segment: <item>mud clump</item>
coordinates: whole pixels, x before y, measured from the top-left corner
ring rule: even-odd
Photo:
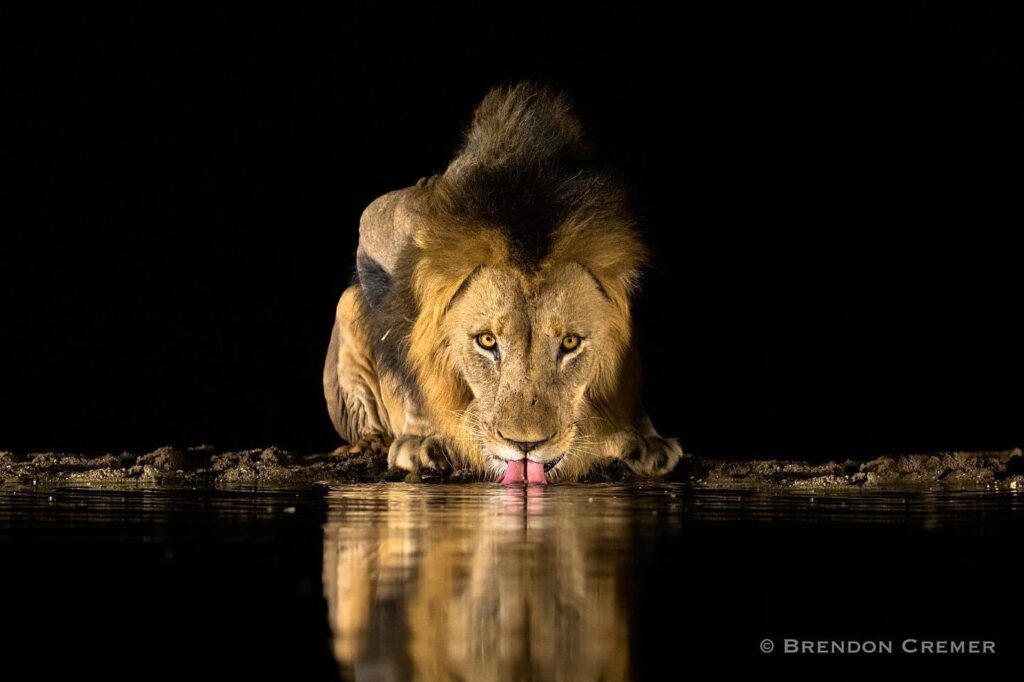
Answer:
[[[59,453],[33,453],[22,456],[7,452],[0,452],[0,479],[3,483],[40,484],[68,483],[75,484],[104,483],[203,484],[227,485],[240,484],[304,484],[378,481],[383,479],[386,469],[386,455],[371,451],[300,455],[273,447],[262,449],[220,452],[208,445],[187,448],[163,447],[143,455],[128,453],[93,456]]]
[[[796,461],[769,460],[727,461],[695,460],[689,476],[692,481],[710,487],[734,487],[738,485],[750,485],[766,487],[845,488],[863,487],[878,488],[952,486],[981,488],[1004,484],[1013,489],[1024,489],[1024,457],[1019,447],[1012,450],[984,452],[958,452],[885,456],[865,461],[847,460],[840,462],[812,463]]]
[[[457,483],[481,480],[477,475],[465,470],[425,470],[410,476],[405,472],[388,469],[384,444],[368,442],[342,447],[330,453],[298,454],[275,447],[223,452],[209,445],[181,448],[166,446],[145,454],[124,453],[95,456],[52,452],[21,454],[0,451],[0,483],[38,485],[112,483],[231,485],[301,485],[401,481]],[[729,461],[686,456],[666,480],[713,488],[761,487],[766,488],[891,488],[949,486],[980,488],[1002,487],[1024,490],[1024,458],[1019,448],[1005,451],[895,455],[863,460],[817,463],[780,460]],[[625,463],[613,461],[592,470],[581,482],[619,482],[635,479]]]

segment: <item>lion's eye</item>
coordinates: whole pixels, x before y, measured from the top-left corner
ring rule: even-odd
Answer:
[[[562,338],[560,350],[564,353],[572,352],[580,346],[581,339],[578,335],[570,334]]]
[[[476,336],[476,343],[482,348],[486,350],[494,350],[497,345],[497,339],[492,333],[483,333]]]

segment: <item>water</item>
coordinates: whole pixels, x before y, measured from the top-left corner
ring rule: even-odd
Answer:
[[[0,489],[0,584],[5,628],[0,646],[5,668],[44,678],[101,674],[107,679],[154,679],[561,680],[700,679],[746,667],[762,678],[789,679],[801,673],[853,679],[881,674],[913,676],[942,668],[976,676],[1013,665],[1024,631],[1014,618],[1021,602],[1017,551],[1024,522],[1024,496],[1014,491],[782,492],[693,490],[680,485],[603,485],[508,489],[488,484],[452,485],[379,484],[297,490],[113,489]],[[785,654],[785,639],[894,642],[895,654]],[[980,655],[907,654],[899,648],[905,639],[991,641],[996,653]],[[777,649],[768,655],[759,648],[767,638]]]

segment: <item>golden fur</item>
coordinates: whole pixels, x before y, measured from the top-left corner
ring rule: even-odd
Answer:
[[[496,495],[472,496],[439,510],[428,497],[413,494],[407,486],[389,486],[381,492],[383,503],[368,515],[358,492],[341,490],[331,492],[337,513],[331,515],[324,532],[323,581],[336,657],[345,678],[358,669],[389,670],[396,679],[496,682],[519,680],[604,680],[608,682],[630,679],[630,641],[627,610],[622,601],[621,577],[631,556],[632,526],[622,515],[601,515],[574,498],[546,499],[548,491],[496,491]],[[546,503],[572,508],[573,514],[544,513]]]
[[[590,151],[565,99],[539,87],[522,85],[490,92],[478,109],[464,146],[445,172],[404,191],[387,195],[366,210],[361,228],[360,273],[358,310],[338,315],[325,373],[325,391],[333,413],[386,413],[376,420],[334,419],[340,433],[351,441],[383,434],[390,441],[389,463],[409,470],[446,463],[499,476],[509,461],[523,456],[552,465],[551,478],[572,479],[602,459],[621,457],[639,474],[658,474],[673,468],[682,453],[676,441],[658,437],[639,403],[639,368],[630,305],[646,255],[620,186],[588,161]],[[485,332],[499,339],[496,352],[482,351],[475,338]],[[559,345],[568,334],[580,339],[580,348],[564,354]],[[374,376],[353,377],[352,364]],[[369,392],[376,396],[371,402],[358,397]]]

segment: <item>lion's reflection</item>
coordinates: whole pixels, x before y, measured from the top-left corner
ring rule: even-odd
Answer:
[[[604,515],[593,497],[563,489],[434,488],[389,485],[380,487],[378,496],[366,498],[366,491],[333,491],[324,547],[324,584],[334,638],[335,653],[344,673],[358,679],[501,680],[620,680],[629,677],[627,622],[619,592],[619,573],[629,549],[628,522],[619,515]]]

